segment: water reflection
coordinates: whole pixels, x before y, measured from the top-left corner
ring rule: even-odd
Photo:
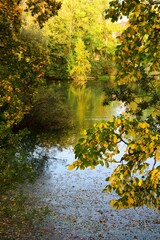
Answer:
[[[52,86],[57,94],[58,93],[61,97],[65,98],[65,103],[71,111],[70,118],[71,116],[71,123],[74,127],[68,128],[62,131],[55,131],[51,133],[43,133],[38,135],[39,139],[42,143],[46,147],[58,145],[65,148],[71,145],[73,146],[77,141],[80,136],[80,132],[84,129],[91,127],[96,122],[110,119],[112,115],[117,115],[124,111],[124,106],[119,102],[113,102],[108,106],[103,106],[103,101],[105,97],[105,93],[103,90],[105,85],[109,84],[109,82],[103,81],[97,81],[89,80],[86,84],[81,86],[76,84],[72,82],[61,82],[61,84],[54,82]]]
[[[123,105],[119,102],[113,102],[108,106],[103,106],[103,101],[105,97],[105,94],[103,90],[105,85],[109,84],[109,82],[103,81],[96,81],[90,80],[84,86],[76,85],[71,82],[61,82],[61,84],[54,82],[51,87],[53,87],[54,92],[58,93],[61,97],[65,98],[65,103],[72,112],[70,115],[71,119],[72,128],[65,129],[48,133],[39,133],[36,139],[30,146],[32,146],[32,154],[34,158],[40,159],[40,155],[48,159],[50,164],[56,168],[64,166],[74,161],[74,157],[73,148],[76,143],[80,137],[81,130],[91,127],[95,122],[107,120],[113,115],[117,115],[124,111]],[[50,169],[51,165],[48,169]]]
[[[113,102],[111,105],[107,106],[103,106],[103,102],[105,98],[105,94],[103,90],[105,85],[105,84],[109,84],[105,81],[97,81],[89,80],[86,85],[80,86],[82,87],[72,84],[69,87],[68,95],[68,99],[69,105],[73,107],[72,108],[75,114],[77,123],[79,127],[79,129],[88,128],[92,126],[94,122],[95,122],[108,119],[114,114],[118,114],[116,113],[119,112],[120,107],[120,103],[118,102]]]

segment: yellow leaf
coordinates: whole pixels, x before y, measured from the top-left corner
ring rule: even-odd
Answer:
[[[116,202],[116,200],[111,200],[110,202],[110,206],[111,204],[113,206]]]
[[[131,144],[130,148],[133,149],[137,148],[136,147],[136,145],[135,144]]]
[[[117,122],[118,125],[122,124],[121,123],[121,119],[118,119]]]
[[[104,143],[103,146],[106,148],[108,148],[108,143]]]
[[[8,88],[9,93],[10,92],[14,91],[13,90],[13,89],[10,85]]]
[[[7,102],[10,102],[11,98],[10,96],[7,96],[6,99]]]
[[[138,186],[141,186],[143,182],[141,178],[138,183]]]
[[[117,138],[118,137],[114,136],[113,143],[117,143]]]
[[[130,194],[130,196],[134,197],[134,191],[131,191]]]
[[[157,150],[155,154],[156,156],[156,160],[159,161],[160,161],[160,151]]]
[[[110,120],[111,123],[114,122],[114,118],[112,117]]]
[[[84,135],[88,134],[87,133],[87,131],[85,130],[81,133]]]
[[[133,204],[134,202],[135,201],[131,198],[128,198],[128,202],[129,204]]]
[[[125,51],[128,51],[128,47],[126,45],[124,48]]]
[[[94,170],[95,168],[95,166],[91,166],[90,169],[90,170]]]
[[[127,175],[129,171],[127,170],[125,170],[124,175],[125,177]]]
[[[70,164],[72,165],[68,166],[68,170],[73,170],[75,166],[73,165],[75,164]]]
[[[121,166],[118,166],[115,171],[118,172],[121,168]]]
[[[120,179],[123,179],[123,174],[121,174],[120,177]]]

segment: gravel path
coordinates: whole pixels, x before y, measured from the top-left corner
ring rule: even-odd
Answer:
[[[82,171],[78,170],[68,171],[65,164],[71,163],[74,159],[72,149],[68,149],[55,153],[55,149],[50,149],[50,159],[46,173],[38,179],[31,189],[32,193],[39,196],[45,204],[47,203],[52,210],[51,215],[47,218],[42,227],[44,227],[44,234],[36,239],[39,240],[70,240],[74,239],[79,240],[100,240],[98,239],[107,240],[130,240],[134,239],[143,240],[160,240],[160,215],[157,211],[145,208],[130,209],[124,210],[114,210],[109,206],[109,201],[115,197],[114,194],[109,194],[101,193],[106,184],[105,179],[107,175],[113,169],[107,169],[100,167],[94,170],[87,169]],[[53,156],[53,152],[54,150],[54,159]]]

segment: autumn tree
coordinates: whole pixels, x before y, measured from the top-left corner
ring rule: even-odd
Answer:
[[[60,2],[52,0],[47,1],[37,0],[1,0],[0,3],[0,239],[15,239],[23,237],[23,232],[26,238],[26,230],[31,229],[31,218],[35,224],[38,219],[38,215],[42,217],[43,211],[39,212],[34,206],[30,207],[26,206],[26,198],[29,202],[29,198],[24,197],[22,193],[18,194],[20,184],[34,179],[41,164],[45,162],[44,158],[40,156],[41,162],[38,168],[37,161],[30,154],[26,152],[27,137],[28,131],[25,130],[21,131],[15,130],[15,126],[21,122],[25,115],[29,113],[35,97],[37,93],[37,88],[43,83],[43,79],[45,66],[48,61],[48,55],[46,50],[42,44],[34,39],[26,30],[26,26],[25,22],[26,16],[31,16],[36,25],[33,26],[39,25],[39,29],[43,27],[43,23],[50,17],[55,15],[60,7]],[[29,144],[30,150],[32,150],[31,144]],[[31,234],[28,231],[28,236]],[[32,28],[32,35],[34,31]]]
[[[46,72],[46,75],[55,78],[64,79],[69,78],[73,78],[68,70],[73,63],[71,55],[76,55],[75,49],[79,38],[83,41],[85,49],[88,51],[89,55],[88,61],[90,62],[91,68],[90,75],[97,77],[102,74],[106,73],[110,71],[111,55],[113,55],[117,41],[113,36],[112,32],[121,31],[121,27],[117,23],[111,24],[107,22],[103,16],[105,6],[107,1],[105,0],[88,1],[82,0],[83,1],[75,0],[76,1],[68,0],[62,0],[62,6],[56,17],[50,19],[45,25],[43,30],[44,34],[48,35],[47,39],[51,60]],[[72,62],[71,64],[70,59]]]
[[[0,79],[0,154],[0,165],[1,171],[0,175],[1,191],[6,190],[6,188],[13,183],[20,180],[19,177],[25,179],[27,176],[21,174],[23,168],[25,173],[32,170],[22,159],[22,155],[19,155],[20,148],[18,148],[18,144],[24,135],[22,134],[13,132],[13,128],[20,123],[26,113],[27,115],[30,110],[37,91],[37,87],[43,82],[44,71],[45,65],[48,61],[46,49],[35,41],[33,41],[28,37],[22,35],[23,23],[25,12],[32,15],[35,21],[42,27],[44,22],[50,17],[56,14],[61,5],[60,2],[52,0],[47,1],[37,0],[32,1],[6,0],[0,2]],[[15,156],[15,152],[17,152],[16,158]]]
[[[82,136],[75,147],[75,153],[76,159],[69,167],[69,169],[78,168],[83,169],[87,167],[93,168],[99,164],[109,166],[115,164],[115,168],[111,175],[106,177],[107,185],[104,191],[107,193],[114,191],[117,193],[117,198],[109,202],[115,208],[124,208],[137,207],[145,205],[151,208],[159,208],[160,194],[160,167],[158,163],[160,159],[160,98],[159,52],[160,48],[159,22],[160,16],[160,7],[158,1],[143,1],[139,0],[131,1],[127,0],[125,1],[111,1],[105,16],[113,21],[119,21],[125,17],[128,24],[126,29],[119,38],[121,43],[116,48],[115,58],[117,65],[117,72],[114,84],[115,88],[109,89],[105,102],[106,104],[116,99],[123,102],[126,107],[126,111],[117,117],[113,116],[109,121],[95,124],[92,128],[84,131]]]
[[[70,57],[68,67],[69,74],[73,80],[74,79],[77,82],[84,83],[87,79],[87,73],[91,72],[90,71],[91,66],[89,60],[89,54],[87,50],[86,51],[84,43],[80,37],[77,41],[74,51],[70,53]]]

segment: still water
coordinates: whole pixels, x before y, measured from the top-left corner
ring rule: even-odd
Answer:
[[[60,160],[65,159],[65,164],[71,163],[74,159],[73,147],[76,143],[80,137],[82,130],[86,129],[93,126],[93,124],[100,121],[104,121],[110,119],[114,115],[118,115],[126,110],[121,102],[113,102],[108,106],[104,106],[103,102],[105,98],[105,94],[104,89],[109,82],[103,81],[96,81],[90,80],[84,85],[77,85],[73,83],[69,82],[56,82],[51,86],[57,94],[57,93],[65,100],[65,104],[71,111],[68,117],[70,120],[72,127],[64,130],[65,131],[58,131],[50,133],[43,133],[38,135],[39,143],[36,147],[34,151],[34,156],[41,154],[46,154],[50,163],[52,159],[57,159],[56,165],[57,169],[59,165],[61,170],[62,165]]]

